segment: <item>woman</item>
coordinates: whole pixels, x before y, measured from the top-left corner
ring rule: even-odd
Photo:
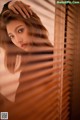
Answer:
[[[0,71],[1,76],[0,85],[0,111],[7,111],[8,106],[12,105],[15,103],[12,101],[15,101],[15,91],[18,85],[18,83],[15,84],[15,89],[13,89],[13,85],[9,85],[10,87],[11,89],[11,87],[12,86],[12,90],[11,93],[12,93],[13,90],[14,92],[14,93],[10,95],[6,95],[7,91],[7,86],[5,86],[8,82],[6,81],[5,80],[7,80],[8,79],[9,82],[9,79],[12,77],[11,81],[13,81],[14,78],[14,82],[18,81],[20,73],[16,71],[14,74],[12,74],[13,72],[11,68],[9,69],[11,70],[6,69],[4,65],[4,61],[2,61],[5,60],[5,61],[8,60],[9,63],[10,63],[9,61],[12,59],[9,59],[10,58],[12,57],[10,53],[8,51],[7,53],[7,48],[10,47],[7,43],[6,41],[8,41],[8,38],[5,30],[3,29],[5,28],[1,28],[1,15],[8,9],[12,10],[13,12],[17,14],[21,14],[24,18],[31,17],[29,16],[33,14],[32,13],[29,5],[24,4],[23,2],[19,1],[13,2],[15,1],[11,1],[7,3],[6,3],[3,8],[2,12],[0,16],[0,37],[1,35],[0,40],[0,44],[1,42],[0,47],[0,52],[1,58],[0,58],[2,62],[2,65],[0,61],[0,63],[4,71],[4,73],[5,73],[7,74],[6,77],[5,76],[2,76],[2,72]],[[4,81],[5,81],[5,83],[4,87],[2,84],[4,84]],[[14,58],[15,58],[13,55],[12,61],[13,59]],[[8,76],[10,77],[8,78],[6,79],[6,78]],[[19,62],[17,58],[18,64]],[[4,46],[5,41],[6,43]],[[17,46],[16,49],[17,51]],[[6,52],[6,54],[4,53]],[[8,58],[8,59],[5,59],[7,58]],[[2,40],[4,41],[1,41]],[[10,50],[11,52],[11,49]],[[5,54],[5,57],[4,55]]]
[[[17,113],[18,115],[18,119],[22,119],[24,117],[25,120],[29,119],[30,120],[36,118],[36,120],[38,116],[42,111],[38,109],[38,104],[35,103],[38,102],[39,104],[43,104],[42,103],[38,95],[37,96],[38,92],[40,94],[43,90],[47,89],[49,81],[45,82],[46,86],[45,87],[44,83],[40,91],[39,89],[40,88],[35,85],[40,84],[37,82],[41,82],[41,80],[44,80],[47,76],[47,75],[42,73],[47,70],[52,69],[52,64],[47,65],[48,62],[52,62],[54,60],[49,56],[53,54],[53,49],[51,44],[48,39],[48,33],[46,29],[43,25],[39,17],[33,12],[32,13],[32,14],[29,19],[28,17],[27,19],[23,18],[20,14],[16,14],[11,11],[12,10],[8,10],[4,12],[3,12],[1,21],[2,23],[1,30],[2,28],[4,32],[5,30],[5,33],[7,40],[3,39],[2,43],[4,43],[4,47],[6,50],[6,57],[5,64],[9,70],[10,72],[15,73],[16,71],[20,71],[20,80],[19,78],[20,84],[17,90],[15,104],[16,104],[11,114],[11,118],[12,116],[12,114]],[[47,74],[50,75],[52,74],[52,71],[51,71]],[[38,119],[43,119],[41,118],[40,118]],[[35,112],[34,114],[32,113]],[[33,114],[32,116],[30,115]],[[34,65],[35,63],[35,67]],[[45,63],[45,67],[44,65]],[[37,77],[36,75],[37,73]],[[19,111],[19,115],[18,113]],[[2,45],[3,47],[3,44]],[[18,56],[20,57],[17,57]],[[43,84],[43,81],[42,82]],[[23,104],[24,103],[26,104]]]

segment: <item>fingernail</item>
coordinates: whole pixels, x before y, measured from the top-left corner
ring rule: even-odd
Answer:
[[[28,17],[24,16],[25,19]]]

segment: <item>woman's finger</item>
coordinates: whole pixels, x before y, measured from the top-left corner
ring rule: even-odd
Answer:
[[[27,11],[31,16],[32,14],[32,10],[30,9],[30,5],[28,5],[21,2],[23,1],[20,1],[20,5],[24,6],[22,7],[25,8],[25,12],[24,10],[25,14],[26,14]]]
[[[13,11],[14,13],[19,14],[16,9],[15,9],[12,5],[9,9]]]
[[[30,8],[31,7],[24,6],[26,10],[27,10],[30,15],[32,15],[33,12],[32,11]]]
[[[19,6],[26,16],[30,18],[29,9],[26,9],[24,4],[20,3],[19,2]]]
[[[13,6],[18,12],[20,14],[25,18],[26,18],[26,15],[25,14],[17,4],[13,5]]]
[[[25,4],[20,1],[19,4],[18,4],[21,9],[25,14],[27,17],[30,17],[29,9],[30,7],[29,6]],[[25,6],[26,6],[26,7],[25,8]],[[27,8],[27,9],[26,10],[26,8]]]

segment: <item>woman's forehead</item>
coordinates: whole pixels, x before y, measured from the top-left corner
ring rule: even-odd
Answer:
[[[12,20],[6,25],[8,26],[12,25],[12,27],[16,26],[21,25],[26,25],[25,22],[24,22],[20,20]],[[13,25],[14,25],[15,26],[13,26]]]

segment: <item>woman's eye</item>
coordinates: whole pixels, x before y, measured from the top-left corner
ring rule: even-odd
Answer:
[[[15,37],[13,36],[9,36],[10,39],[13,39]]]
[[[25,30],[22,28],[18,30],[18,33],[21,33]]]

